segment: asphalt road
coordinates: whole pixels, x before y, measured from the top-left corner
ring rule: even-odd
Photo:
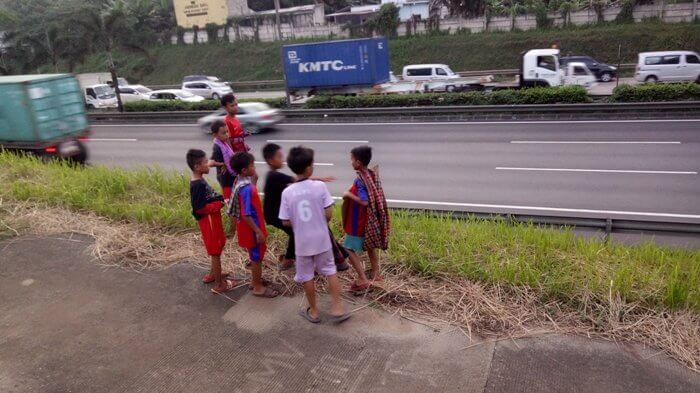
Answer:
[[[379,164],[385,189],[391,204],[397,206],[492,212],[508,212],[585,217],[606,217],[700,223],[700,121],[663,121],[538,122],[374,124],[284,124],[277,130],[250,137],[249,141],[258,160],[262,161],[260,149],[270,139],[288,148],[301,143],[316,149],[317,175],[335,175],[338,180],[328,186],[334,195],[340,195],[350,184],[355,174],[349,165],[349,150],[356,145],[368,143],[374,148],[374,163]],[[184,156],[188,148],[211,150],[211,139],[193,125],[151,125],[93,126],[93,139],[89,143],[91,162],[129,167],[157,164],[163,167],[186,171]],[[262,163],[257,167],[263,177],[266,168]]]

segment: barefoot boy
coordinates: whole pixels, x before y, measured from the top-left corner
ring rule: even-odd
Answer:
[[[215,192],[202,176],[210,172],[205,151],[190,148],[186,155],[187,164],[192,171],[190,186],[192,213],[200,228],[203,242],[208,254],[211,258],[211,266],[210,273],[203,278],[204,283],[216,282],[212,292],[217,293],[229,292],[238,284],[233,280],[226,279],[221,270],[221,254],[225,244],[225,235],[222,223],[220,210],[223,206],[223,197]]]
[[[255,184],[257,177],[253,156],[245,151],[234,154],[231,160],[231,167],[238,175],[229,206],[228,215],[237,220],[237,231],[239,245],[247,250],[249,254],[252,278],[252,287],[253,295],[268,298],[273,298],[279,295],[277,291],[265,286],[262,279],[262,265],[266,250],[266,243],[267,233],[260,198]]]
[[[331,322],[339,323],[348,319],[349,315],[345,311],[340,299],[340,287],[327,224],[331,220],[333,200],[323,181],[312,180],[314,153],[312,149],[301,147],[295,147],[290,150],[287,160],[288,167],[297,175],[296,182],[288,186],[282,194],[279,218],[286,225],[293,229],[295,237],[296,268],[295,281],[302,284],[309,304],[308,308],[300,311],[300,316],[313,323],[321,322],[316,301],[314,271],[327,278],[332,301],[331,311]]]
[[[229,143],[229,137],[226,124],[221,120],[215,120],[211,126],[211,132],[214,138],[214,144],[212,150],[212,155],[209,162],[209,167],[216,167],[217,176],[217,180],[220,184],[225,202],[229,201],[236,175],[230,165],[230,161],[234,153]]]
[[[344,247],[349,250],[351,263],[358,275],[358,279],[351,285],[351,291],[359,291],[368,288],[370,283],[365,274],[363,265],[357,254],[367,249],[371,265],[371,281],[382,281],[380,273],[377,249],[387,250],[390,225],[388,212],[382,186],[379,179],[378,168],[367,169],[372,157],[372,149],[368,146],[360,146],[353,149],[350,154],[351,164],[358,176],[350,189],[343,194],[343,226],[346,234],[344,243]]]

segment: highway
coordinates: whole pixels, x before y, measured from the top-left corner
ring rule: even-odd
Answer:
[[[278,130],[252,136],[248,140],[259,163],[258,168],[262,178],[266,170],[259,150],[269,140],[288,148],[301,143],[316,150],[317,174],[337,176],[337,181],[328,185],[333,195],[339,196],[350,184],[355,175],[349,164],[349,151],[354,146],[368,142],[374,149],[374,163],[379,164],[387,196],[392,206],[487,212],[507,212],[558,216],[603,217],[678,222],[700,223],[700,120],[682,120],[632,121],[534,121],[451,123],[424,123],[282,124]],[[153,165],[185,171],[184,155],[188,148],[199,148],[211,152],[211,138],[193,124],[142,124],[138,125],[95,125],[89,146],[92,163],[129,167]]]

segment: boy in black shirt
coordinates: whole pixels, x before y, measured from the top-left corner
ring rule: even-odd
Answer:
[[[208,166],[215,167],[217,172],[217,180],[221,187],[224,199],[227,203],[230,198],[236,175],[230,165],[231,159],[233,156],[233,151],[230,145],[228,130],[226,124],[221,120],[215,120],[211,126],[211,132],[214,138],[214,144],[212,150],[212,155]]]
[[[289,237],[285,254],[280,257],[281,269],[285,270],[294,266],[295,258],[295,250],[294,235],[291,228],[283,225],[280,219],[278,218],[279,214],[282,191],[289,185],[295,181],[292,177],[278,171],[282,168],[284,161],[284,157],[280,145],[271,143],[264,146],[262,151],[263,156],[269,167],[264,187],[264,195],[263,208],[266,223],[271,225],[285,232]]]
[[[237,281],[226,279],[227,274],[222,274],[221,267],[221,254],[225,245],[226,238],[222,223],[220,211],[224,204],[223,197],[212,189],[202,176],[210,172],[205,151],[190,148],[186,156],[187,163],[192,172],[190,187],[192,213],[200,228],[202,239],[208,254],[211,258],[211,266],[210,273],[203,278],[204,283],[216,283],[211,292],[220,293],[231,291],[238,285]]]

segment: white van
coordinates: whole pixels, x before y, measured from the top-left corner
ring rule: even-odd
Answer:
[[[666,51],[662,52],[649,52],[639,53],[638,58],[638,63],[636,67],[635,80],[639,82],[669,82],[692,81],[700,82],[700,57],[697,52],[685,51]]]
[[[417,64],[413,65],[408,65],[404,67],[402,76],[404,81],[418,81],[442,79],[457,79],[461,77],[452,71],[449,66],[442,64]]]

